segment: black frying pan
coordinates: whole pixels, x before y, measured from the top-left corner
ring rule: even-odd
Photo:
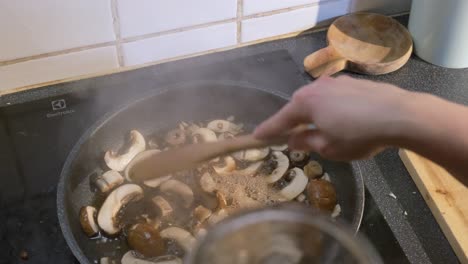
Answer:
[[[126,251],[127,247],[125,241],[108,241],[104,243],[99,240],[91,240],[81,231],[78,214],[81,207],[90,204],[95,196],[90,187],[89,179],[99,168],[103,168],[102,162],[105,151],[121,146],[127,133],[132,129],[136,129],[146,136],[159,130],[175,127],[180,121],[193,120],[209,120],[234,115],[238,121],[253,127],[280,109],[288,100],[287,96],[258,88],[247,87],[225,82],[221,83],[205,82],[180,85],[163,90],[158,90],[138,101],[123,107],[119,111],[107,115],[89,129],[76,144],[69,155],[61,173],[61,178],[58,188],[58,216],[63,233],[69,246],[78,260],[82,263],[91,263],[105,256],[120,258],[121,251]],[[358,165],[324,160],[317,156],[328,173],[337,190],[338,200],[342,208],[341,218],[348,222],[357,232],[362,218],[364,205],[364,185]],[[125,250],[118,251],[118,247]]]

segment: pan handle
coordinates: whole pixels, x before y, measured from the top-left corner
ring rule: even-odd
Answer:
[[[343,70],[347,67],[347,60],[338,54],[333,47],[329,46],[319,50],[307,56],[304,60],[304,68],[309,74],[315,78],[317,78],[323,75],[329,76]]]

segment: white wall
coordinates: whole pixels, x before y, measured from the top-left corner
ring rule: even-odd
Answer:
[[[0,35],[2,39],[0,46],[0,91],[30,85],[84,75],[108,71],[119,68],[169,60],[221,50],[270,39],[276,36],[305,30],[322,21],[351,12],[369,10],[389,14],[409,11],[410,0],[196,0],[13,0],[0,3]]]

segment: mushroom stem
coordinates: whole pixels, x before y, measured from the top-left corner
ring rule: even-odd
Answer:
[[[195,239],[189,232],[184,229],[177,227],[168,227],[160,232],[161,237],[174,240],[175,241],[188,253],[192,248],[196,240]]]

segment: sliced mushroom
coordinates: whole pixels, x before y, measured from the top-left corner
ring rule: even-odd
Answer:
[[[269,147],[272,149],[270,150],[277,151],[285,151],[288,147],[288,145],[286,144],[282,145],[278,145]]]
[[[112,259],[108,257],[102,257],[100,260],[100,264],[117,264],[117,261]]]
[[[223,158],[223,165],[217,166],[213,166],[213,168],[217,174],[222,175],[224,175],[230,173],[236,169],[236,164],[235,160],[231,157],[229,156],[227,156]]]
[[[287,156],[281,152],[277,151],[272,152],[272,157],[270,162],[274,164],[271,165],[275,165],[273,171],[266,177],[266,181],[269,183],[274,183],[282,178],[288,169],[289,167],[289,160]]]
[[[158,208],[160,212],[162,217],[166,217],[172,214],[173,210],[172,206],[170,204],[164,197],[160,196],[156,196],[152,198],[152,201]]]
[[[210,225],[213,225],[219,222],[229,216],[228,211],[225,209],[222,209],[218,210],[210,216],[207,221]]]
[[[338,217],[341,213],[341,208],[340,204],[336,204],[331,214],[331,217],[334,218]]]
[[[303,151],[301,151],[293,150],[289,152],[289,157],[292,163],[295,164],[301,164],[305,163],[308,157],[308,153]]]
[[[81,208],[80,213],[80,221],[82,229],[84,232],[88,237],[92,237],[96,235],[99,231],[99,228],[96,222],[97,211],[95,207],[90,206],[86,206]]]
[[[122,185],[110,193],[104,202],[98,214],[98,218],[97,218],[99,227],[103,230],[109,235],[113,235],[117,233],[122,229],[118,222],[117,215],[121,208],[128,204],[129,202],[134,201],[140,200],[143,196],[143,191],[141,187],[135,184],[126,184]]]
[[[236,152],[232,155],[237,159],[243,161],[258,161],[264,159],[269,153],[269,148],[263,148],[259,149],[252,149]]]
[[[127,240],[129,247],[135,250],[140,253],[145,257],[154,257],[159,256],[165,253],[166,247],[164,242],[159,232],[156,228],[150,224],[146,223],[138,223],[129,228],[127,234]]]
[[[161,152],[160,150],[156,149],[152,149],[150,150],[144,151],[135,156],[131,162],[129,163],[125,169],[124,173],[124,177],[129,181],[133,181],[132,176],[132,172],[135,166],[138,166],[139,163]]]
[[[184,229],[177,227],[168,227],[160,232],[160,233],[162,237],[167,239],[171,239],[175,241],[187,252],[189,252],[192,248],[196,240],[195,239],[189,232]]]
[[[235,135],[229,132],[223,132],[225,133],[220,133],[218,137],[218,141],[219,141],[235,138]]]
[[[198,222],[202,223],[211,216],[212,212],[212,211],[201,205],[200,205],[196,207],[193,212],[193,216],[198,220]]]
[[[114,151],[106,151],[104,159],[107,166],[111,169],[117,171],[123,171],[125,168],[137,154],[145,150],[146,146],[144,137],[136,130],[132,130],[130,133],[130,139],[129,143],[130,145],[127,151],[120,155]]]
[[[172,175],[168,175],[166,176],[158,177],[156,178],[144,181],[143,184],[149,187],[155,188],[159,187],[162,183],[172,178]]]
[[[307,177],[311,178],[309,179],[314,179],[322,175],[323,173],[323,169],[321,165],[317,161],[313,160],[314,161],[309,161],[309,163],[304,167],[304,171]]]
[[[134,252],[135,251],[129,251],[122,257],[121,262],[123,264],[182,264],[182,260],[179,258],[174,258],[169,260],[151,261],[138,258]]]
[[[222,192],[218,191],[216,193],[217,202],[218,202],[217,210],[225,209],[227,206],[227,201],[225,196]]]
[[[210,173],[206,172],[201,176],[200,181],[200,186],[204,192],[211,193],[215,191],[216,187],[216,183]]]
[[[194,200],[194,194],[191,188],[186,184],[180,181],[171,179],[164,182],[160,185],[160,188],[161,192],[178,197],[179,198],[184,202],[184,207],[188,208],[189,207],[191,206]]]
[[[239,133],[240,132],[242,128],[235,124],[226,120],[214,120],[210,122],[209,122],[207,126],[207,128],[217,133],[223,133],[228,132],[235,135]]]
[[[199,128],[192,133],[194,143],[205,142],[213,142],[217,141],[217,137],[215,133],[211,130],[207,128]]]
[[[302,193],[306,188],[307,187],[308,179],[300,168],[294,168],[289,171],[288,172],[285,177],[287,177],[292,178],[291,182],[285,187],[280,190],[280,194],[288,200],[292,200]]]
[[[246,176],[251,176],[256,174],[262,166],[263,165],[263,161],[259,161],[252,163],[247,167],[241,170],[237,170],[232,173],[234,174]]]
[[[175,129],[168,132],[165,137],[165,141],[171,145],[175,146],[183,144],[186,142],[186,136],[184,130],[179,129]]]
[[[124,179],[119,172],[113,170],[109,170],[96,179],[95,183],[98,188],[102,193],[106,193],[118,186],[124,182]]]

